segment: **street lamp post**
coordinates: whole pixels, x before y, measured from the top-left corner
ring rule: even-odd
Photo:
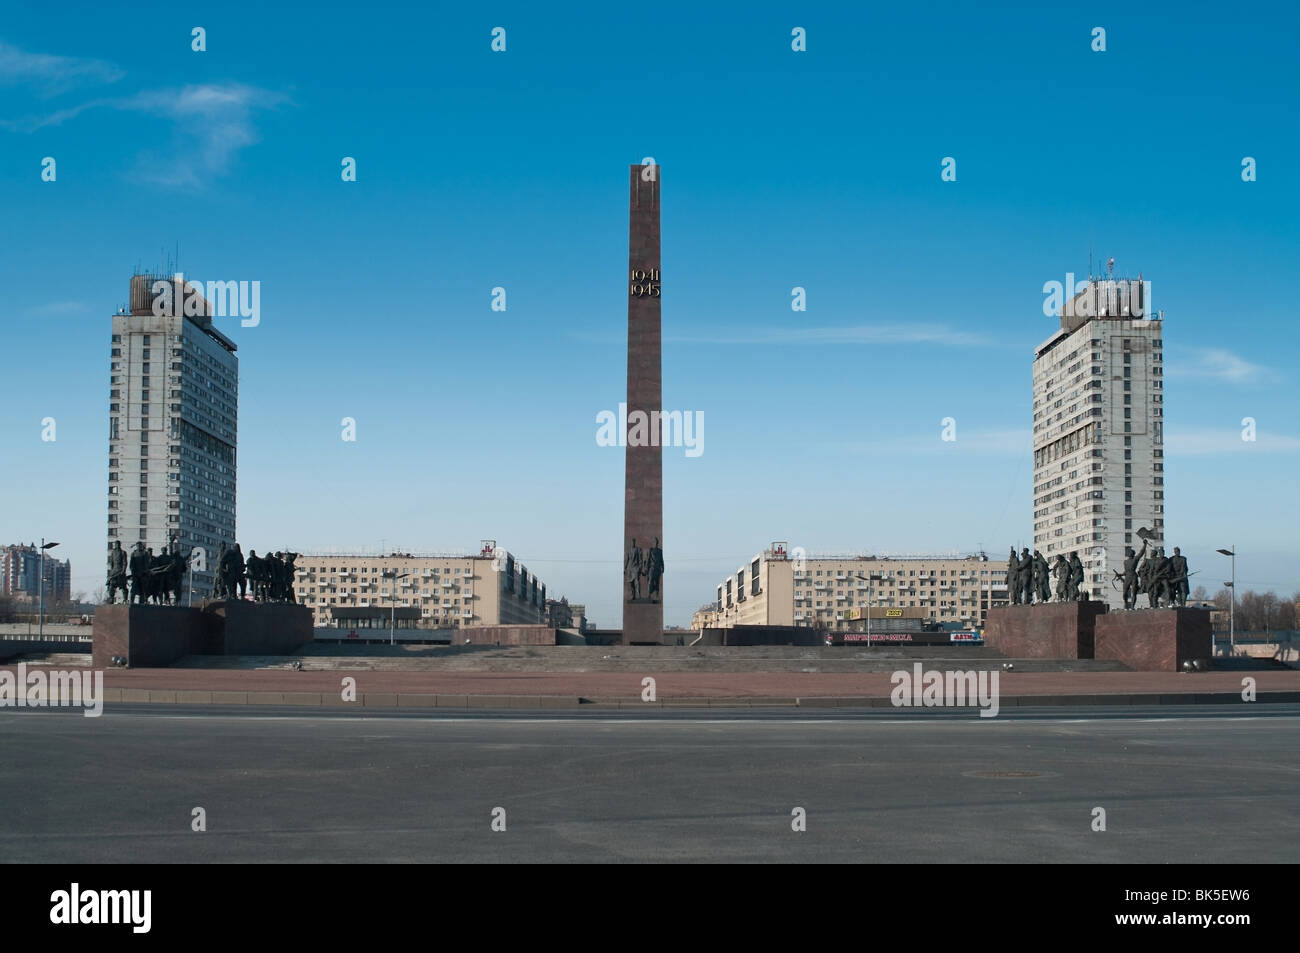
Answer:
[[[867,586],[868,596],[866,608],[866,632],[868,649],[871,647],[871,642],[870,611],[874,593],[873,582],[885,578],[877,574],[871,574],[867,576],[863,576],[859,574],[855,574],[856,578],[868,582]]]
[[[42,538],[40,550],[40,557],[39,580],[38,586],[39,592],[39,614],[38,633],[39,637],[43,639],[44,593],[44,574],[45,556],[46,550],[59,546],[58,542],[47,542]]]
[[[1230,591],[1230,655],[1235,655],[1235,545],[1230,549],[1218,549],[1217,552],[1229,557],[1231,562],[1231,581],[1225,583]]]
[[[381,574],[383,578],[392,579],[393,591],[391,597],[390,628],[390,645],[395,645],[395,626],[396,588],[396,580],[408,577],[411,573],[406,573],[398,574],[395,569],[389,571],[385,571]]]

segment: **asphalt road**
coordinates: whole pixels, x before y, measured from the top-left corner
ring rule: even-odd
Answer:
[[[648,714],[369,714],[114,706],[98,719],[66,711],[0,711],[0,862],[435,862],[716,861],[1220,863],[1300,861],[1300,707],[1275,705],[1248,711],[1051,709],[983,720],[969,715],[776,711],[728,714],[676,711]],[[796,806],[806,811],[806,832],[790,829]],[[206,811],[206,832],[191,830],[195,807]],[[1096,807],[1105,808],[1106,831],[1091,830]],[[490,829],[497,807],[505,809],[505,832]]]

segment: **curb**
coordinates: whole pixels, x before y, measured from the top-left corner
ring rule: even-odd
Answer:
[[[336,693],[199,691],[105,688],[103,703],[196,704],[377,709],[504,709],[527,710],[582,708],[630,710],[651,708],[674,709],[797,708],[820,709],[857,708],[895,708],[905,712],[913,706],[894,706],[888,696],[728,697],[670,698],[647,702],[635,697],[592,697],[541,695],[478,695],[422,693],[361,693],[354,702],[344,702]],[[1000,696],[999,708],[1086,706],[1110,707],[1119,706],[1285,704],[1300,703],[1300,691],[1261,691],[1252,704],[1243,701],[1239,692],[1134,693]],[[978,705],[961,706],[977,711]]]

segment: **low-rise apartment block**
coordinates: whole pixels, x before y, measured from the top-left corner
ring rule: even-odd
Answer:
[[[295,594],[298,602],[312,609],[314,626],[352,628],[371,619],[378,627],[388,627],[390,621],[402,628],[451,629],[486,625],[541,624],[547,623],[547,587],[508,551],[486,546],[478,554],[442,555],[391,554],[386,556],[303,554],[296,561]]]
[[[738,625],[804,626],[838,630],[855,629],[864,609],[919,608],[925,621],[982,628],[988,609],[1008,603],[1005,562],[990,561],[986,555],[897,557],[865,556],[807,556],[776,542],[717,585],[717,601],[696,611],[693,625],[726,628]]]

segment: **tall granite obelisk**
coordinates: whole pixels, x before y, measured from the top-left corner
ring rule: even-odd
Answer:
[[[663,644],[662,463],[660,439],[660,414],[662,407],[661,286],[660,273],[660,166],[634,165],[630,167],[627,402],[625,432],[625,527],[623,577],[623,644]]]

